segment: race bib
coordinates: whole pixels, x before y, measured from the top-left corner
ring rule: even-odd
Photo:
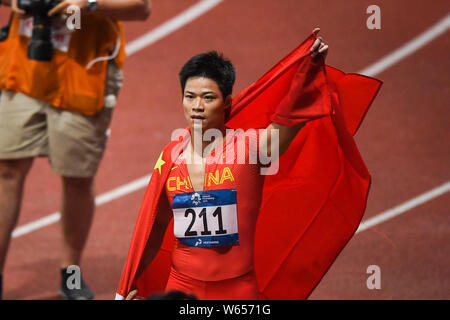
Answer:
[[[67,52],[68,50],[72,32],[71,30],[67,29],[65,25],[64,25],[59,28],[52,27],[52,34],[51,39],[53,46],[53,48],[58,50],[62,52]],[[32,34],[33,26],[33,17],[24,19],[20,19],[19,32],[20,35],[25,36],[31,38]]]
[[[236,189],[224,189],[220,190],[201,191],[189,193],[178,194],[174,196],[172,205],[174,217],[174,235],[178,238],[180,242],[188,246],[195,247],[208,247],[234,245],[239,244],[238,231],[236,193]]]

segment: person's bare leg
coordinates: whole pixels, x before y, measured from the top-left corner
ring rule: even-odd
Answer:
[[[62,231],[62,249],[61,268],[66,268],[71,265],[80,265],[82,253],[86,243],[92,222],[95,208],[95,199],[93,183],[93,178],[74,178],[62,177],[63,190],[62,207],[61,213]]]
[[[2,274],[4,269],[7,253],[11,238],[11,234],[17,222],[19,216],[24,184],[26,176],[30,169],[34,158],[25,158],[27,159],[7,160],[0,160],[0,274]]]

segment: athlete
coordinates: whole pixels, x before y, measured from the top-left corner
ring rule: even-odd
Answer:
[[[231,107],[231,96],[236,72],[230,61],[213,51],[192,57],[182,68],[179,75],[183,97],[183,110],[190,130],[184,133],[179,151],[171,154],[174,158],[164,186],[164,191],[159,201],[159,210],[152,227],[151,234],[135,278],[139,277],[154,258],[159,250],[166,229],[173,216],[175,241],[172,253],[172,266],[165,291],[177,290],[193,294],[199,299],[259,299],[259,292],[254,270],[253,255],[255,228],[261,202],[264,177],[261,173],[262,161],[252,161],[261,148],[270,156],[276,143],[278,156],[284,153],[305,122],[288,125],[281,120],[277,123],[276,119],[283,117],[275,112],[274,121],[266,129],[247,134],[242,131],[227,130],[226,124]],[[329,47],[318,36],[311,48],[312,59],[319,55],[326,56]],[[125,299],[134,299],[138,294],[135,282]],[[212,130],[221,134],[213,140],[204,136]],[[157,164],[160,170],[164,162],[160,157]],[[316,28],[313,32],[316,36],[321,29]]]

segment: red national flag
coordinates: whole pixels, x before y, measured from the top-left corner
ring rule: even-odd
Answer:
[[[357,229],[365,209],[370,182],[370,175],[352,138],[381,86],[381,81],[356,74],[346,74],[336,69],[324,65],[322,57],[314,60],[308,54],[316,36],[312,35],[255,83],[237,95],[233,100],[231,116],[227,126],[237,129],[264,128],[271,122],[275,109],[291,98],[292,86],[300,84],[299,93],[305,108],[303,113],[291,115],[294,120],[298,120],[306,114],[314,119],[314,113],[308,114],[309,110],[328,110],[328,115],[309,122],[300,131],[286,152],[279,160],[279,173],[266,177],[263,192],[263,199],[256,229],[255,250],[255,267],[262,299],[306,299],[319,282]],[[141,207],[125,266],[119,284],[118,295],[125,297],[130,290],[158,210],[169,210],[166,199],[161,194],[172,164],[171,156],[172,148],[180,146],[177,140],[166,147],[160,157],[165,164],[154,170]],[[170,257],[173,240],[172,224],[170,224],[161,249],[156,258],[137,281],[139,295],[144,296],[163,291],[170,269]],[[300,67],[304,69],[304,79],[295,79]],[[289,114],[282,121],[289,123]]]

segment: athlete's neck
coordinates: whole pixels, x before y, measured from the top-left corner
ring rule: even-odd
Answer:
[[[195,125],[191,127],[190,134],[191,138],[190,142],[191,152],[196,156],[203,158],[208,154],[214,150],[221,147],[226,134],[226,129],[225,125],[219,128],[213,128],[216,130],[208,132],[208,130],[204,130],[201,126],[197,126]],[[221,135],[220,139],[217,138],[217,134],[219,131]]]

